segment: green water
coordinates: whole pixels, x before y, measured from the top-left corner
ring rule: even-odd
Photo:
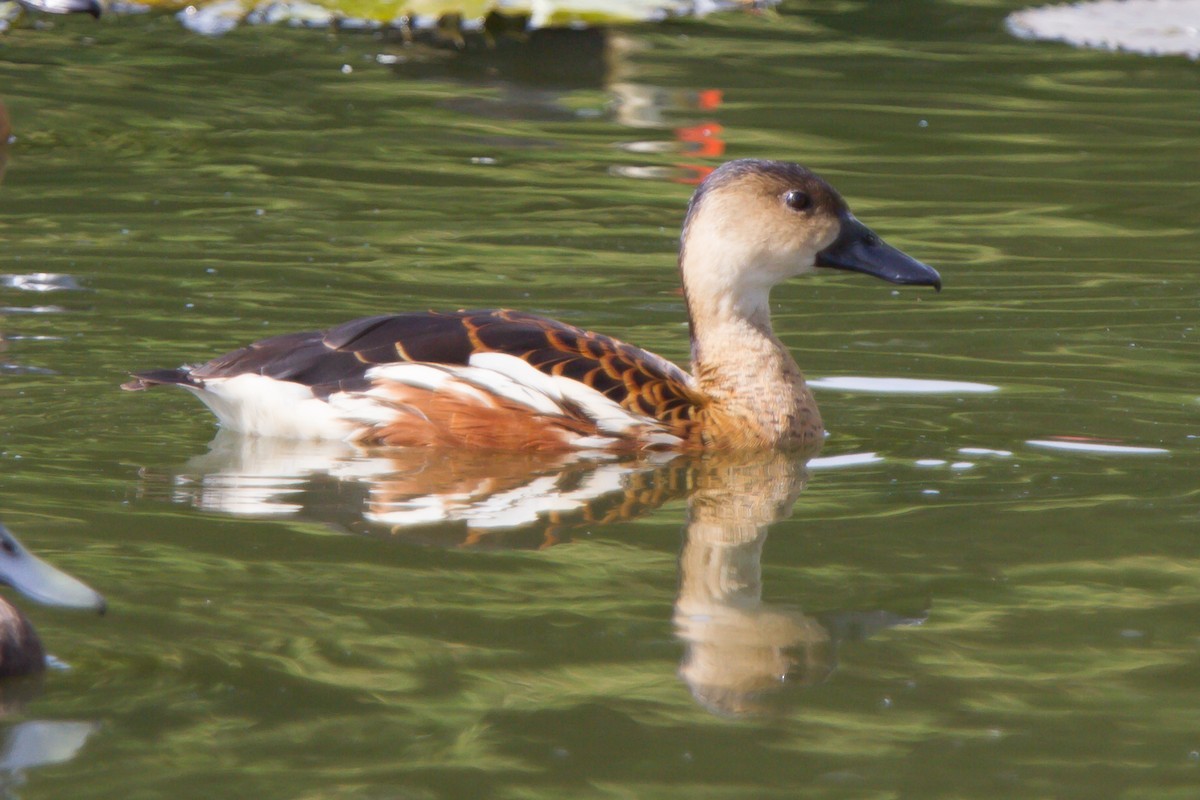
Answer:
[[[57,760],[3,778],[21,798],[747,798],[1193,798],[1200,783],[1200,514],[1197,364],[1200,90],[1195,64],[1011,41],[1001,27],[1011,2],[786,4],[779,16],[728,15],[573,40],[556,51],[451,55],[363,34],[255,28],[204,40],[157,16],[70,20],[0,38],[0,92],[16,132],[0,189],[0,274],[57,273],[57,292],[0,286],[6,351],[0,353],[1,517],[31,549],[106,593],[105,618],[23,604],[64,669],[1,725],[37,720],[90,722]],[[901,289],[860,276],[824,275],[776,290],[776,326],[810,377],[965,381],[999,388],[991,393],[818,390],[830,436],[823,457],[854,456],[848,464],[710,463],[568,466],[457,454],[407,457],[217,441],[208,413],[182,392],[121,393],[125,371],[197,361],[260,337],[391,310],[505,306],[537,311],[619,336],[683,362],[688,355],[673,262],[678,227],[696,169],[744,155],[802,160],[835,182],[861,217],[891,242],[942,270],[946,290]],[[718,132],[724,155],[696,152],[683,142],[698,125]],[[1033,441],[1144,447],[1153,452],[1059,450]],[[526,514],[531,497],[556,507],[509,530],[488,526]],[[461,519],[430,522],[434,505]]]

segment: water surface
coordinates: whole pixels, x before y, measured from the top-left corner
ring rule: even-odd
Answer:
[[[61,669],[10,720],[67,723],[61,759],[3,760],[19,797],[1192,797],[1200,772],[1194,702],[1200,656],[1195,349],[1198,97],[1195,64],[1013,41],[1001,27],[1014,2],[807,6],[536,42],[533,51],[446,53],[366,34],[252,28],[205,40],[158,16],[63,21],[0,39],[0,90],[15,131],[0,189],[0,305],[3,309],[0,481],[4,520],[31,549],[103,591],[111,606],[106,618],[29,608]],[[219,440],[205,411],[181,392],[119,392],[125,371],[198,361],[260,337],[392,310],[513,306],[599,329],[685,362],[688,350],[673,255],[690,182],[727,157],[797,158],[832,180],[875,231],[944,274],[940,295],[839,273],[783,286],[774,294],[778,332],[813,378],[831,436],[811,470],[788,460],[588,464],[277,448]]]

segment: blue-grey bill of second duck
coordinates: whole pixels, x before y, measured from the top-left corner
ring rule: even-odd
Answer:
[[[0,583],[11,586],[32,600],[48,605],[93,610],[103,614],[106,608],[103,597],[87,585],[41,560],[25,549],[7,528],[0,523]],[[25,615],[5,599],[0,598],[0,678],[37,674],[43,671],[46,665],[45,651],[32,625]]]

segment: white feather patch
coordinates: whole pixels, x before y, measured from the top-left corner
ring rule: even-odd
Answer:
[[[442,389],[452,378],[450,372],[443,368],[421,363],[402,363],[374,367],[368,370],[365,375],[367,379],[374,382],[383,381],[390,381],[413,387],[435,391]]]
[[[340,415],[352,421],[371,426],[383,426],[395,421],[398,411],[397,406],[367,394],[342,392],[331,395],[328,400],[332,408]]]
[[[501,353],[480,353],[472,356],[470,360],[472,365],[486,368],[505,374],[523,386],[536,390],[559,404],[570,403],[578,408],[604,432],[618,434],[629,432],[632,428],[658,425],[657,421],[645,416],[631,413],[598,391],[574,379],[546,374],[519,358]]]
[[[406,405],[389,390],[389,384],[432,392],[453,393],[486,407],[494,407],[498,398],[521,405],[534,413],[552,416],[580,414],[598,427],[597,436],[573,436],[568,444],[580,450],[606,450],[620,443],[618,437],[640,436],[651,447],[676,446],[681,439],[662,430],[662,423],[644,415],[632,413],[594,389],[573,379],[545,374],[518,357],[500,353],[481,353],[473,355],[468,366],[409,363],[373,366],[365,375],[376,385],[363,392],[336,392],[325,399],[315,397],[307,386],[254,374],[208,380],[203,387],[189,387],[215,414],[223,427],[251,435],[307,440],[343,440],[355,437],[366,427],[388,426],[404,414],[421,415],[420,409]]]
[[[606,450],[616,446],[620,440],[612,437],[592,436],[580,436],[572,439],[570,443],[574,448],[583,449]]]
[[[526,380],[530,371],[538,376],[544,375],[519,358],[502,354],[475,354],[470,359],[471,366],[462,371],[463,377],[483,389],[509,400],[526,406],[538,413],[549,415],[561,415],[565,412],[557,398],[547,394],[538,384],[530,385]],[[504,369],[511,366],[512,361],[525,367],[514,375]],[[501,358],[485,358],[485,356],[500,356]]]
[[[681,437],[665,432],[659,432],[644,436],[643,440],[648,447],[665,448],[674,448],[682,445],[684,441]]]
[[[649,426],[658,426],[658,422],[646,416],[630,412],[601,393],[575,380],[559,376],[551,378],[557,383],[563,397],[576,405],[604,432],[618,434],[628,433],[634,428]]]
[[[470,380],[470,368],[452,365],[431,365],[420,363],[403,363],[372,368],[365,373],[367,378],[378,384],[392,383],[435,392],[452,392],[482,405],[490,405],[491,388],[486,386],[477,386],[475,382]],[[388,395],[386,385],[381,385],[367,393],[386,399]]]
[[[256,374],[244,374],[229,378],[207,379],[202,387],[185,386],[202,400],[217,417],[221,426],[250,435],[298,439],[346,439],[357,429],[325,401],[314,396],[308,387],[292,382],[279,380]]]
[[[493,371],[530,390],[535,391],[556,402],[561,401],[562,397],[555,384],[553,377],[542,372],[522,359],[505,353],[486,352],[473,354],[468,361],[473,366]]]

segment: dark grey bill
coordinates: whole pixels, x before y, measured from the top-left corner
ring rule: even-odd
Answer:
[[[841,232],[833,243],[816,255],[816,266],[854,271],[874,276],[897,284],[933,286],[937,291],[941,290],[941,278],[937,271],[886,243],[852,215],[846,213],[841,219]]]

